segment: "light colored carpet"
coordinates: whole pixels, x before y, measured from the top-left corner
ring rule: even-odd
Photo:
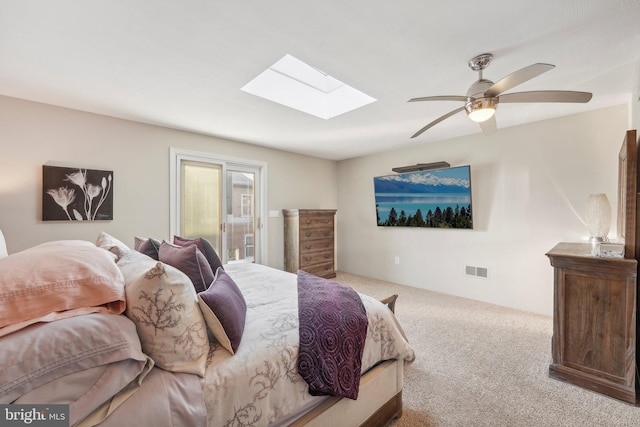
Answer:
[[[391,425],[395,427],[488,426],[530,427],[545,426],[561,427],[610,426],[640,426],[640,408],[616,400],[548,377],[548,367],[551,361],[552,318],[443,294],[366,278],[339,272],[336,281],[350,285],[358,291],[379,298],[397,293],[396,314],[416,352],[416,361],[405,367],[405,384],[403,392],[404,409],[403,416]]]

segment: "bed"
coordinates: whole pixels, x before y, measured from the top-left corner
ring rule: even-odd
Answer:
[[[402,414],[403,367],[416,357],[392,311],[393,300],[382,302],[368,296],[356,294],[366,313],[366,336],[363,340],[356,385],[357,398],[310,394],[310,387],[300,374],[298,353],[304,344],[299,341],[299,287],[304,273],[292,274],[258,264],[231,264],[217,267],[212,277],[201,270],[205,262],[211,266],[210,248],[195,244],[165,245],[152,239],[136,240],[136,251],[103,232],[96,243],[80,241],[49,242],[0,259],[0,404],[68,404],[70,425],[91,426],[153,425],[158,426],[334,426],[383,425]],[[162,244],[165,257],[161,261],[150,256]]]

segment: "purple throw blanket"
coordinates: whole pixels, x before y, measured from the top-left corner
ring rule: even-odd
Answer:
[[[297,271],[299,313],[299,332],[300,344],[298,360],[298,372],[309,385],[309,393],[313,395],[329,395],[357,399],[361,374],[361,365],[368,324],[366,311],[358,294],[348,286],[312,275],[303,271]]]

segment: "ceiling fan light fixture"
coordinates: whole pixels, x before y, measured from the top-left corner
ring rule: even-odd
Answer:
[[[498,97],[492,97],[490,98],[481,98],[473,100],[469,102],[465,105],[465,109],[470,119],[476,122],[483,122],[490,119],[495,113],[496,108],[498,103]]]

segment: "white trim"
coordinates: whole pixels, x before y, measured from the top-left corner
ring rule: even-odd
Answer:
[[[268,223],[265,219],[268,215],[267,208],[267,162],[242,158],[170,147],[170,211],[169,215],[170,221],[170,237],[178,234],[180,219],[180,211],[178,203],[181,185],[180,178],[180,164],[182,160],[198,161],[208,163],[217,163],[222,165],[222,184],[225,189],[227,167],[248,167],[258,169],[259,184],[257,190],[260,200],[259,206],[253,206],[256,214],[256,225],[254,247],[254,262],[261,263],[268,259],[267,249]],[[223,197],[221,214],[225,217],[226,213],[226,198]],[[227,258],[223,250],[220,257]]]
[[[5,237],[4,236],[1,230],[0,231],[0,259],[8,256],[8,254]],[[255,240],[254,243],[255,245]]]

